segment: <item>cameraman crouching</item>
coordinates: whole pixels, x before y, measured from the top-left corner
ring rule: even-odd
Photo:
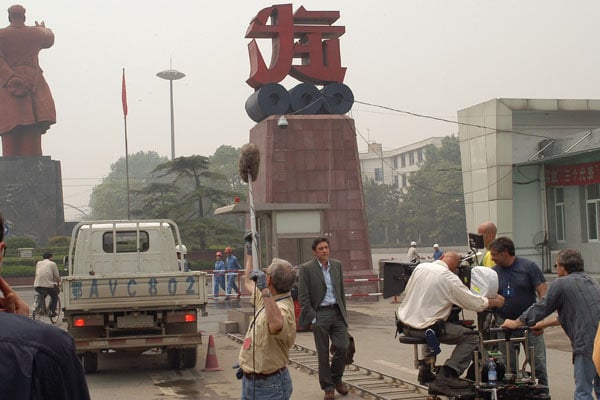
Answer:
[[[449,250],[436,262],[419,264],[412,273],[405,290],[405,297],[398,310],[398,317],[404,325],[404,335],[423,338],[427,329],[432,328],[436,333],[440,343],[456,345],[450,357],[435,377],[435,384],[457,389],[469,387],[469,383],[458,378],[467,368],[472,360],[474,351],[478,348],[479,340],[477,335],[467,335],[471,330],[461,325],[445,322],[450,314],[453,305],[457,305],[462,308],[478,312],[488,308],[501,307],[504,303],[504,298],[500,295],[490,299],[473,293],[468,289],[456,274],[460,263],[460,254]]]

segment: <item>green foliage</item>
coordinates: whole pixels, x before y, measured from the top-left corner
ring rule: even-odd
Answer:
[[[3,265],[2,270],[2,277],[30,277],[35,276],[35,265],[21,265],[9,266]],[[59,271],[60,273],[60,268]]]
[[[68,247],[70,244],[70,237],[68,236],[53,236],[55,237],[51,237],[48,241],[48,246],[51,247]]]
[[[461,164],[459,142],[457,136],[447,136],[442,141],[442,146],[438,148],[432,145],[427,148],[425,154],[425,160],[421,168],[409,177],[410,186],[403,196],[399,212],[402,223],[401,229],[404,233],[404,241],[415,240],[421,243],[462,244],[466,242],[466,223],[464,207]]]
[[[371,244],[384,245],[392,244],[393,246],[400,235],[399,229],[400,225],[399,207],[400,201],[400,193],[394,185],[380,184],[375,183],[373,179],[366,179],[363,183],[363,187],[369,234],[369,239]]]
[[[29,248],[35,248],[37,245],[35,241],[32,237],[28,236],[9,236],[5,238],[5,243],[8,249]]]
[[[135,191],[141,189],[155,180],[151,173],[159,164],[166,161],[167,157],[161,157],[155,151],[146,152],[141,151],[128,156],[128,164],[124,156],[120,158],[111,166],[111,171],[103,180],[100,184],[93,189],[90,199],[90,218],[95,219],[123,219],[127,218],[127,164],[129,167],[129,184],[130,194],[129,198],[130,210],[139,209],[142,207],[143,199],[135,195]]]

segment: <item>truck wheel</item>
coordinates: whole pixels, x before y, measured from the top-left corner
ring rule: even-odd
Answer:
[[[167,354],[168,364],[169,368],[174,369],[179,369],[181,368],[182,360],[182,350],[177,348],[173,348],[171,349],[167,349]]]
[[[98,364],[98,353],[92,352],[85,352],[80,356],[84,369],[85,373],[93,373],[97,372]]]
[[[183,363],[183,368],[193,368],[196,366],[197,360],[197,348],[195,347],[193,348],[187,348],[183,349],[182,353]]]

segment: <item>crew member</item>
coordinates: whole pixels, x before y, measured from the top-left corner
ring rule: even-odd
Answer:
[[[247,255],[245,263],[245,288],[253,294],[252,301],[255,307],[255,316],[248,329],[239,356],[239,362],[243,373],[242,380],[242,400],[260,400],[264,399],[283,400],[288,400],[291,396],[293,388],[290,374],[286,366],[289,360],[289,350],[294,343],[296,335],[296,329],[293,300],[290,291],[296,279],[296,275],[291,264],[284,259],[274,258],[265,272],[259,271],[253,271],[252,254],[251,246],[247,246]]]
[[[435,330],[441,343],[452,344],[456,345],[450,357],[440,369],[435,378],[436,384],[452,388],[465,388],[469,386],[468,382],[459,378],[472,361],[474,351],[478,349],[479,340],[476,335],[469,335],[470,329],[458,324],[444,322],[449,318],[453,304],[474,311],[479,311],[493,307],[501,307],[504,303],[504,299],[501,294],[489,299],[470,291],[456,274],[460,261],[460,255],[452,251],[445,252],[441,259],[430,263],[421,263],[415,268],[410,277],[405,290],[405,297],[398,309],[397,316],[404,326],[404,335],[423,338],[427,329],[431,328]]]

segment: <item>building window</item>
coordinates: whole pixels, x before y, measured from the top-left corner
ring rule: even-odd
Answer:
[[[396,169],[398,168],[398,159],[399,158],[395,157],[393,159],[393,168]]]
[[[555,206],[556,228],[556,239],[559,241],[566,241],[565,232],[564,204],[564,188],[558,186],[555,190]]]
[[[417,152],[417,162],[422,162],[423,160],[423,149],[418,149]]]
[[[383,172],[382,168],[375,168],[375,181],[378,182],[383,182]]]
[[[588,240],[599,240],[600,210],[600,184],[594,184],[590,185],[586,185],[586,211],[588,235]]]
[[[394,175],[393,177],[393,181],[395,186],[398,187],[399,182],[398,175]]]
[[[402,180],[402,186],[400,187],[407,187],[407,178],[406,174],[402,174],[401,176]]]
[[[401,166],[402,168],[406,167],[406,156],[405,158],[406,154],[404,153],[403,152],[400,156],[401,160]]]
[[[414,152],[410,151],[412,152],[409,152],[409,165],[414,165],[415,162],[414,157]]]

